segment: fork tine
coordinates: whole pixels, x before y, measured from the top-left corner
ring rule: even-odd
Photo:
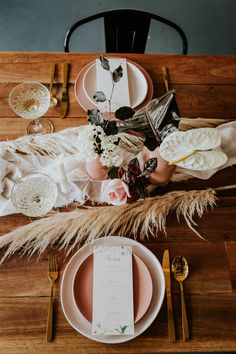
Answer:
[[[51,254],[49,254],[48,257],[48,268],[50,272],[51,270]]]
[[[54,272],[58,271],[58,267],[57,256],[54,254],[49,254],[48,259],[48,265],[49,263],[48,267],[50,272]]]
[[[51,255],[52,261],[52,265],[51,263],[52,269],[52,273],[54,270],[54,255],[53,254]]]
[[[53,270],[55,273],[56,269],[56,257],[54,253],[53,258]]]
[[[53,271],[53,256],[51,253],[49,256],[49,271]]]
[[[58,264],[57,257],[55,254],[55,271],[58,271]]]

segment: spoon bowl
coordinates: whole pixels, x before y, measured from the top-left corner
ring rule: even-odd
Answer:
[[[181,294],[181,302],[182,320],[182,324],[183,340],[185,341],[189,339],[189,333],[187,315],[184,296],[183,281],[187,278],[189,271],[188,263],[187,263],[186,259],[182,256],[176,256],[172,262],[171,269],[171,270],[173,277],[179,282]]]
[[[171,269],[173,277],[178,281],[184,282],[183,281],[187,278],[189,271],[189,269],[188,264],[186,260],[183,256],[176,256],[172,262]]]

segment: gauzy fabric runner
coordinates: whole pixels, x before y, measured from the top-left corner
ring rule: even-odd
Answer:
[[[95,180],[90,177],[86,169],[84,157],[77,142],[78,135],[81,130],[86,129],[86,126],[66,129],[60,132],[46,135],[34,136],[26,136],[13,141],[4,141],[0,143],[0,216],[11,214],[17,212],[11,201],[11,191],[14,184],[21,177],[29,173],[36,172],[44,173],[53,179],[58,185],[59,196],[57,202],[56,207],[67,205],[74,200],[82,204],[88,199],[94,201],[102,203],[109,202],[103,192],[112,180],[108,179],[104,180]],[[219,129],[221,137],[221,147],[228,157],[228,161],[217,169],[205,171],[194,171],[178,167],[175,171],[203,179],[208,179],[219,170],[227,167],[236,164],[236,120],[219,126],[215,129]],[[121,155],[125,164],[133,157],[138,155],[143,145],[142,139],[130,134],[122,133],[118,133],[121,140]],[[72,189],[67,193],[62,193],[60,186],[64,177],[58,171],[58,157],[63,154],[63,162],[68,180]]]

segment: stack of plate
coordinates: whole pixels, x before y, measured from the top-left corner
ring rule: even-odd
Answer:
[[[127,60],[127,66],[128,80],[130,99],[130,105],[133,109],[137,110],[141,108],[147,104],[151,100],[153,96],[153,84],[151,78],[144,68],[143,68],[138,64],[130,60]],[[75,87],[74,85],[75,95],[77,100],[83,109],[87,111],[89,109],[97,108],[97,104],[93,97],[93,96],[97,90],[96,79],[96,62],[94,61],[85,66],[78,75],[75,81]]]
[[[73,328],[85,336],[96,341],[106,343],[119,343],[131,340],[141,334],[149,327],[156,317],[161,307],[163,301],[165,289],[165,283],[162,268],[158,260],[153,253],[144,246],[136,241],[124,237],[112,236],[96,239],[95,241],[87,244],[78,251],[71,259],[67,265],[63,275],[61,287],[61,298],[62,308],[65,316]],[[133,273],[134,311],[135,335],[117,335],[113,336],[97,335],[92,335],[92,300],[93,270],[93,246],[120,246],[122,245],[127,246],[131,246],[133,251]]]

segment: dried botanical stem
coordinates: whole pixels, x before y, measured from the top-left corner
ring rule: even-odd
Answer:
[[[205,190],[179,191],[170,192],[164,195],[140,200],[134,203],[121,206],[111,206],[89,207],[70,212],[60,213],[50,217],[35,221],[30,224],[19,228],[1,237],[0,238],[0,248],[6,248],[6,252],[1,260],[1,262],[14,253],[19,251],[30,256],[35,253],[42,254],[47,247],[51,247],[55,245],[61,249],[67,249],[67,255],[77,246],[84,242],[88,242],[100,237],[110,235],[119,235],[129,237],[137,238],[142,241],[151,236],[157,237],[159,231],[166,234],[166,223],[167,217],[170,213],[175,212],[178,220],[182,217],[193,232],[199,237],[205,240],[195,229],[196,224],[193,219],[194,215],[201,217],[204,211],[208,206],[213,207],[216,203],[216,190],[212,189]],[[236,184],[229,187],[235,188]]]

